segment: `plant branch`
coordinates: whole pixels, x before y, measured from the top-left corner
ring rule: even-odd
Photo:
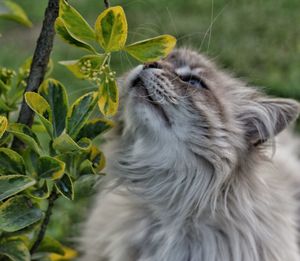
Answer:
[[[110,3],[109,0],[104,0],[105,8],[109,8],[110,7]]]
[[[29,76],[27,82],[27,86],[25,92],[31,91],[36,92],[44,79],[53,46],[53,44],[55,33],[54,25],[55,21],[58,16],[59,12],[59,0],[49,0],[48,5],[46,10],[42,28],[36,46],[33,57]],[[18,119],[18,122],[25,124],[29,126],[32,126],[34,115],[34,113],[25,102],[24,95]],[[14,148],[22,146],[20,142],[15,140],[13,146]]]
[[[30,251],[31,254],[33,254],[38,248],[42,242],[44,238],[50,219],[52,212],[53,206],[54,208],[54,203],[58,197],[58,196],[55,190],[53,190],[48,200],[48,207],[45,214],[45,217],[41,225],[40,230],[38,234],[37,238],[32,247]]]

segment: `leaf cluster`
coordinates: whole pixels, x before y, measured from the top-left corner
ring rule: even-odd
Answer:
[[[56,31],[65,42],[78,48],[82,48],[91,53],[76,60],[60,62],[64,65],[78,78],[88,80],[94,83],[98,86],[98,107],[104,116],[112,116],[118,111],[118,89],[115,74],[110,65],[111,55],[114,52],[124,51],[139,61],[145,63],[155,61],[168,55],[174,47],[176,43],[176,39],[172,36],[168,35],[164,35],[130,44],[127,44],[128,27],[125,12],[121,6],[116,6],[108,8],[98,16],[93,29],[80,14],[80,13],[64,0],[60,0],[60,12],[59,17],[56,22]]]
[[[119,93],[116,78],[116,74],[111,68],[111,55],[115,52],[124,51],[141,62],[151,62],[166,56],[175,45],[176,41],[172,36],[164,35],[131,44],[127,44],[128,27],[124,10],[119,6],[108,8],[98,16],[93,29],[79,13],[64,0],[60,0],[60,12],[55,24],[56,32],[69,44],[87,50],[88,54],[76,60],[62,62],[77,78],[87,80],[97,86],[97,90],[83,94],[70,104],[68,100],[68,93],[62,83],[50,77],[54,62],[50,60],[44,80],[37,92],[27,92],[26,88],[32,62],[32,58],[27,59],[21,67],[16,71],[0,66],[0,260],[26,261],[35,260],[70,260],[76,256],[76,252],[66,247],[48,235],[44,236],[43,232],[45,221],[50,218],[49,210],[55,199],[61,197],[72,201],[77,195],[90,194],[91,185],[104,175],[102,171],[105,166],[105,158],[101,150],[95,144],[95,139],[115,125],[108,117],[114,115],[118,111]],[[3,1],[11,12],[3,17],[15,20],[29,27],[30,23],[24,11],[10,0]],[[16,120],[22,98],[35,114],[35,120],[32,127],[17,122]],[[24,147],[14,147],[13,139],[23,142]],[[36,251],[35,247],[38,241],[38,247]]]
[[[25,99],[30,108],[36,113],[36,121],[32,129],[25,125],[19,123],[9,122],[7,116],[0,116],[0,134],[1,138],[0,161],[0,245],[10,249],[7,245],[23,245],[17,249],[22,250],[23,260],[28,260],[29,249],[32,245],[37,234],[38,223],[44,218],[43,204],[46,204],[51,194],[55,193],[70,200],[74,199],[74,184],[82,177],[95,181],[94,176],[100,174],[105,165],[105,159],[103,153],[93,144],[93,140],[99,135],[110,129],[113,125],[112,121],[102,118],[90,118],[96,106],[98,93],[94,92],[87,93],[77,99],[73,104],[69,105],[66,89],[61,83],[53,79],[46,79],[40,87],[38,93],[30,92],[25,92]],[[26,144],[26,148],[19,151],[14,150],[10,145],[14,136]],[[39,137],[41,132],[47,132],[47,145],[43,144]],[[7,251],[0,248],[0,254],[6,255],[13,260],[21,260],[11,256]],[[7,85],[12,80],[8,77],[2,81]],[[3,104],[7,101],[4,94],[0,99]],[[6,115],[10,114],[13,110],[7,110]],[[17,237],[18,241],[10,241]],[[43,252],[48,249],[44,245]],[[22,239],[18,238],[22,234]]]

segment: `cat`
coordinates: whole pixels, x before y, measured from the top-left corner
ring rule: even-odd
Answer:
[[[298,117],[300,109],[299,102],[289,99],[267,97],[260,89],[252,87],[217,68],[213,61],[194,51],[185,48],[175,50],[166,58],[160,61],[138,66],[120,80],[121,90],[121,107],[116,120],[118,124],[108,140],[106,152],[108,160],[107,169],[108,176],[102,181],[90,215],[84,227],[81,247],[84,252],[81,260],[88,261],[300,261],[298,241],[299,237],[297,219],[298,203],[297,194],[300,190],[300,164],[293,150],[283,148],[282,157],[275,153],[274,162],[268,152],[274,150],[274,137],[282,131]]]

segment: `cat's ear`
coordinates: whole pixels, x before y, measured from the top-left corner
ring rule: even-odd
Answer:
[[[300,104],[296,101],[290,99],[276,98],[261,98],[250,105],[252,106],[247,106],[247,110],[242,113],[243,114],[241,118],[245,129],[246,137],[249,142],[254,145],[258,145],[262,143],[275,136],[283,130],[292,122],[298,117],[300,110]]]

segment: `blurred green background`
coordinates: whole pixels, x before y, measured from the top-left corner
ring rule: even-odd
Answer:
[[[263,86],[270,92],[282,96],[294,97],[300,100],[300,0],[294,0],[160,0],[111,0],[112,5],[122,4],[127,14],[130,34],[129,41],[134,41],[164,33],[174,34],[177,38],[179,46],[190,46],[208,55],[216,60],[222,65],[232,71],[238,76],[246,79],[252,84]],[[0,39],[0,65],[15,67],[22,63],[24,59],[32,54],[37,36],[39,32],[44,11],[47,0],[15,0],[27,11],[35,25],[32,29],[25,28],[10,22],[0,21],[0,31],[3,35]],[[70,0],[69,2],[79,10],[93,26],[96,16],[103,10],[103,0]],[[54,61],[76,59],[86,52],[68,46],[57,38],[53,55]],[[81,88],[87,88],[86,82],[77,82],[68,71],[60,65],[57,65],[53,75],[75,92]],[[114,66],[119,72],[126,71],[132,61],[124,54],[117,58]]]
[[[165,33],[171,34],[177,37],[179,46],[188,46],[207,54],[228,70],[233,71],[235,75],[246,80],[252,84],[264,87],[267,92],[275,95],[300,99],[300,0],[294,0],[136,0],[111,0],[112,5],[121,4],[126,12],[129,25],[129,42],[135,41]],[[33,28],[25,28],[12,22],[0,21],[0,31],[2,35],[0,39],[0,65],[16,69],[28,57],[33,53],[47,1],[43,0],[15,0],[26,10],[34,24]],[[88,199],[78,199],[73,203],[68,203],[64,200],[60,201],[58,205],[62,210],[55,214],[51,227],[51,233],[65,241],[79,232],[77,228],[82,216],[87,211]],[[91,87],[85,82],[77,80],[62,66],[56,63],[61,60],[77,59],[82,56],[85,52],[64,44],[60,39],[56,39],[55,46],[52,57],[55,63],[54,77],[63,82],[70,91],[72,100],[84,90]],[[102,0],[68,0],[71,4],[77,8],[92,25],[97,16],[104,8]],[[122,53],[115,58],[113,67],[120,73],[125,71],[136,63]]]

